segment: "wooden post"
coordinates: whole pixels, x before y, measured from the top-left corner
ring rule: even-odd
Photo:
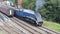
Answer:
[[[22,0],[18,0],[18,8],[22,8]]]

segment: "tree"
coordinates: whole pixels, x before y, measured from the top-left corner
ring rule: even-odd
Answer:
[[[30,9],[34,10],[35,6],[35,0],[23,0],[22,4],[24,8],[29,9]]]
[[[60,22],[59,19],[60,21],[60,0],[52,0],[48,1],[45,5],[45,7],[48,11],[45,12],[45,16],[47,20],[56,21],[56,22]],[[42,14],[44,13],[42,12],[41,12]],[[53,3],[53,1],[54,1],[54,2]],[[46,15],[47,15],[47,16],[46,17]]]

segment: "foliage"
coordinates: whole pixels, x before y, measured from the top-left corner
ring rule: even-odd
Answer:
[[[60,22],[59,19],[60,21],[60,3],[59,5],[60,1],[60,0],[51,0],[49,1],[45,4],[45,8],[50,12],[46,12],[47,17],[45,17],[49,20],[53,21]],[[54,2],[53,3],[53,1],[54,1]]]
[[[22,2],[23,8],[30,9],[34,10],[35,6],[35,0],[23,0]]]
[[[46,0],[46,5],[45,3],[44,8],[43,6],[41,10],[38,11],[42,14],[42,15],[44,19],[52,21],[60,22],[59,19],[60,21],[60,0]],[[22,0],[22,4],[23,8],[28,9],[34,10],[35,8],[35,0]],[[17,6],[17,0],[10,0],[13,1]]]

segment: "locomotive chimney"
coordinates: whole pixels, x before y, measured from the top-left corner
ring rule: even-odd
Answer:
[[[22,8],[22,0],[18,0],[18,8]]]

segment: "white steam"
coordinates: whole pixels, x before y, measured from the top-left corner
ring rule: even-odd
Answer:
[[[37,12],[40,7],[40,10],[45,3],[45,0],[36,0],[36,7],[35,9]]]

